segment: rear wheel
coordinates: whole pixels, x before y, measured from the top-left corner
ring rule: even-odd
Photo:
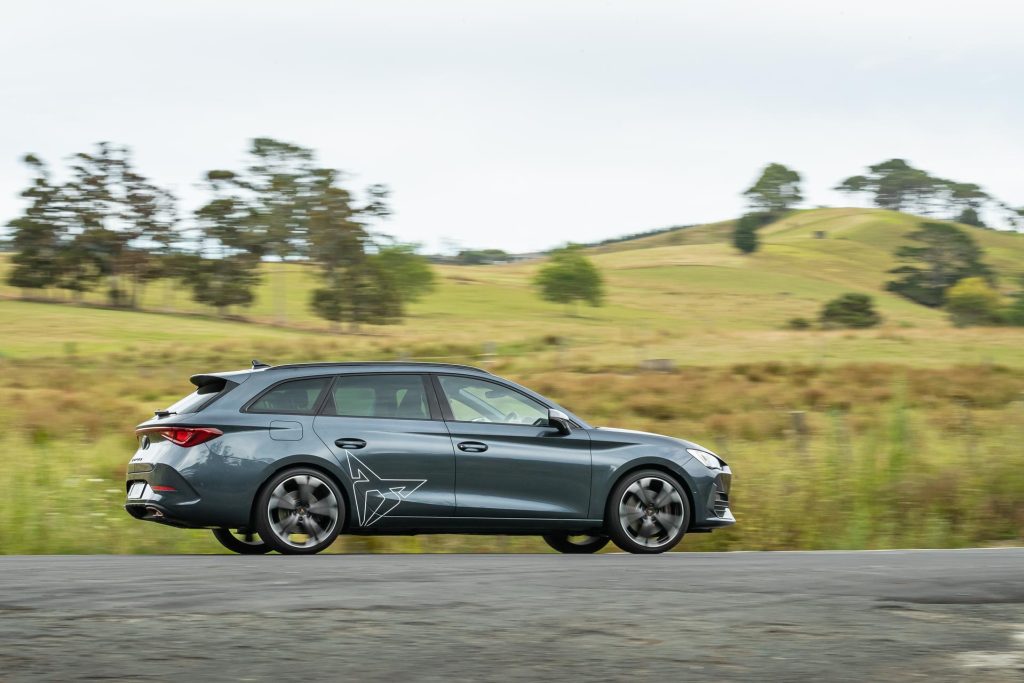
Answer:
[[[543,535],[543,538],[548,545],[557,551],[568,554],[588,554],[597,552],[607,545],[609,541],[608,537],[577,534],[557,533]]]
[[[277,474],[264,487],[257,501],[256,524],[260,537],[276,551],[286,554],[314,554],[330,546],[336,538],[344,521],[344,510],[342,494],[336,484],[322,472],[307,468],[293,468]]]
[[[271,547],[262,541],[261,538],[251,531],[235,534],[232,530],[224,528],[213,529],[213,536],[227,549],[233,552],[241,554],[264,554],[270,551]]]
[[[609,498],[606,511],[606,521],[611,538],[619,548],[630,553],[649,554],[666,552],[679,543],[690,523],[690,505],[683,485],[674,477],[660,470],[643,470],[628,475],[615,486]]]

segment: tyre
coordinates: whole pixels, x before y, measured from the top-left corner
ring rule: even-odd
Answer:
[[[338,486],[324,473],[314,469],[298,467],[286,470],[275,475],[263,488],[258,498],[256,508],[256,528],[262,540],[273,549],[284,554],[315,554],[331,545],[336,538],[344,522],[344,499]]]
[[[684,487],[675,477],[659,470],[641,470],[624,477],[612,490],[606,507],[606,523],[611,538],[620,549],[630,553],[649,554],[666,552],[679,543],[689,526],[691,515],[689,501]]]
[[[239,554],[264,554],[270,551],[271,547],[262,541],[261,538],[250,532],[237,535],[229,529],[223,528],[213,529],[213,535],[226,549]]]
[[[608,537],[586,535],[582,534],[553,533],[543,535],[544,541],[555,550],[567,554],[588,554],[597,552],[607,545],[609,541]]]

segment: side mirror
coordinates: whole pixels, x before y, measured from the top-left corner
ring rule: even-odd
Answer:
[[[567,415],[561,411],[553,409],[549,409],[548,414],[548,418],[549,426],[556,428],[560,434],[567,435],[571,433],[572,429],[571,423]]]

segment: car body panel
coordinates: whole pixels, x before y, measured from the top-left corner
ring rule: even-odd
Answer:
[[[346,475],[344,483],[357,512],[351,522],[370,527],[385,516],[404,517],[452,516],[455,511],[455,456],[451,438],[443,421],[406,419],[341,417],[320,415],[313,420],[313,429],[341,466]],[[344,448],[334,442],[347,439],[366,444],[356,448]]]
[[[457,516],[464,517],[556,518],[582,519],[588,516],[591,491],[591,468],[590,435],[583,429],[564,436],[553,428],[501,423],[448,422],[452,440],[456,447],[456,500]],[[459,443],[477,443],[486,445],[487,450],[482,452],[467,452],[458,448]]]
[[[219,377],[231,383],[230,389],[194,413],[159,415],[140,424],[137,429],[171,426],[214,426],[224,435],[194,447],[179,447],[157,435],[140,438],[140,447],[129,463],[126,486],[138,481],[174,487],[173,493],[147,489],[146,498],[125,500],[132,516],[178,526],[244,528],[251,526],[253,504],[264,482],[284,468],[299,465],[323,470],[341,487],[347,504],[345,533],[539,533],[556,530],[581,532],[600,529],[609,492],[625,473],[644,467],[660,468],[676,476],[688,490],[693,510],[690,531],[704,531],[734,523],[727,501],[732,476],[727,465],[712,471],[687,452],[687,448],[703,448],[689,441],[642,432],[592,427],[575,414],[527,388],[478,369],[426,363],[362,363],[281,366],[226,373],[206,373],[192,377],[195,384]],[[442,397],[432,381],[431,419],[364,418],[245,412],[245,406],[279,381],[320,376],[341,376],[354,373],[455,374],[479,377],[517,390],[549,408],[564,411],[576,428],[564,436],[553,427],[516,424],[457,422],[449,415],[436,415]],[[464,452],[456,446],[468,440],[486,444],[485,452]],[[334,444],[340,438],[365,440],[365,447],[353,449]]]

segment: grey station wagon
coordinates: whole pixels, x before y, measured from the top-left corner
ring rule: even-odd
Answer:
[[[611,542],[631,553],[661,553],[674,547],[687,532],[706,532],[735,523],[729,507],[730,469],[720,457],[693,442],[647,433],[590,426],[581,418],[537,393],[480,369],[459,365],[403,362],[316,363],[270,366],[254,361],[251,370],[193,375],[194,392],[137,427],[138,450],[128,463],[125,510],[138,519],[187,528],[209,528],[226,548],[239,553],[316,553],[328,547],[340,533],[372,535],[433,533],[540,534],[552,548],[565,553],[592,553]]]

